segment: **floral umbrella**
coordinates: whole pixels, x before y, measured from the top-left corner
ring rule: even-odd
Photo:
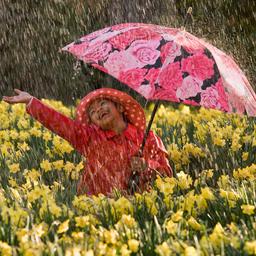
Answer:
[[[256,116],[256,95],[244,74],[233,60],[223,52],[206,42],[181,29],[171,28],[151,24],[133,23],[126,23],[105,28],[84,36],[61,49],[70,52],[80,60],[92,66],[109,74],[130,87],[142,95],[149,100],[163,100],[216,109],[228,112],[234,112],[251,116]]]

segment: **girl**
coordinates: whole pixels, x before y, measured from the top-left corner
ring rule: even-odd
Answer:
[[[168,161],[166,150],[160,138],[151,131],[147,138],[142,156],[138,155],[143,138],[145,129],[145,113],[139,103],[126,93],[110,88],[101,88],[90,93],[83,98],[77,108],[76,113],[76,119],[73,120],[66,116],[47,106],[37,99],[26,92],[15,89],[17,96],[4,96],[3,100],[11,104],[20,103],[25,103],[27,112],[46,127],[66,140],[81,154],[85,157],[85,167],[78,182],[77,191],[78,195],[85,193],[89,195],[96,195],[100,193],[107,195],[111,194],[114,188],[126,192],[130,193],[134,192],[134,184],[136,185],[138,190],[142,191],[148,188],[151,181],[155,178],[157,174],[171,176],[172,171]],[[134,176],[138,178],[137,183],[133,181]]]

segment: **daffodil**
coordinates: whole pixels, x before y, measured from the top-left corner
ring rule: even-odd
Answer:
[[[169,220],[165,225],[168,235],[169,234],[175,235],[177,233],[178,227],[178,223],[176,223],[171,220]]]
[[[241,209],[242,209],[244,214],[249,215],[250,215],[254,214],[255,206],[253,205],[241,205]]]
[[[27,141],[30,137],[30,135],[29,130],[21,130],[19,133],[19,140],[22,141]]]
[[[249,152],[243,152],[242,155],[242,159],[243,161],[247,161],[249,154]]]
[[[183,211],[181,210],[179,210],[171,216],[172,221],[174,222],[178,222],[182,220],[183,216]]]
[[[129,239],[128,241],[128,245],[130,250],[135,253],[139,250],[139,244],[140,244],[138,240],[134,239]]]
[[[18,148],[25,152],[30,150],[30,149],[29,145],[25,142],[21,143],[18,143]]]
[[[67,248],[67,249],[65,253],[65,256],[80,256],[82,255],[81,252],[81,248],[78,246],[73,246],[75,247]],[[93,251],[91,250],[86,251],[83,255],[85,256],[94,256]]]
[[[51,133],[48,131],[44,131],[43,134],[43,136],[42,136],[45,141],[47,142],[51,140],[52,138],[52,133]]]
[[[28,172],[27,173],[25,176],[29,178],[34,181],[35,181],[42,175],[35,169],[33,168]]]
[[[201,188],[201,194],[204,199],[209,200],[215,200],[215,197],[213,193],[209,187],[204,187],[206,188]]]
[[[60,234],[64,233],[65,232],[69,229],[69,221],[71,220],[67,220],[63,222],[58,228],[57,233]]]
[[[247,241],[245,242],[244,251],[250,255],[256,255],[256,240],[252,240],[254,241]]]
[[[88,215],[86,216],[81,216],[75,217],[76,225],[78,227],[84,228],[85,227],[90,225],[90,219]]]
[[[63,168],[68,174],[72,172],[75,168],[75,165],[72,163],[68,161],[67,161],[64,166]]]
[[[104,240],[107,244],[116,244],[119,236],[116,230],[112,229],[108,230],[104,230],[103,234]]]
[[[187,246],[184,251],[184,256],[199,256],[201,255],[200,252],[195,249],[195,247],[191,246]]]
[[[155,182],[157,187],[160,191],[161,192],[165,195],[169,195],[172,194],[176,185],[175,179],[173,178],[167,178],[163,179],[159,176],[158,176]]]
[[[84,239],[85,235],[85,233],[83,232],[72,232],[72,234],[71,235],[74,240],[78,242],[78,241],[82,241]]]
[[[123,214],[120,221],[122,223],[129,228],[133,228],[137,226],[137,223],[135,219],[130,215]]]
[[[39,129],[35,127],[32,127],[30,130],[30,134],[36,137],[41,137],[42,135],[42,131]]]
[[[194,190],[190,190],[185,196],[184,201],[184,207],[183,205],[184,210],[185,212],[185,210],[190,213],[191,213],[194,208],[195,203],[197,199],[197,196],[194,195]]]
[[[117,254],[117,249],[113,247],[107,247],[106,252],[106,254],[104,255],[109,256],[116,256]]]
[[[125,244],[123,245],[122,246],[120,250],[121,256],[130,256],[132,252],[133,251],[129,250],[127,245]]]
[[[228,184],[229,184],[230,178],[228,175],[221,175],[219,178],[217,183],[220,188],[227,188]]]
[[[169,246],[166,242],[163,242],[161,245],[157,245],[155,251],[158,255],[163,256],[170,256],[171,254],[171,250]]]
[[[62,160],[59,160],[52,162],[53,168],[55,168],[57,170],[61,170],[62,169],[64,165],[64,161]]]
[[[151,193],[146,193],[144,197],[147,208],[149,209],[151,214],[153,215],[157,215],[158,211],[158,209],[156,203],[156,195],[157,197],[156,191],[151,191]]]
[[[117,214],[120,216],[123,214],[129,214],[133,212],[133,206],[132,204],[128,199],[124,197],[120,197],[119,199],[113,202],[113,206],[115,209]]]
[[[191,216],[187,222],[189,225],[191,227],[195,230],[199,231],[202,230],[202,227],[200,223],[198,223],[198,221],[194,218]]]
[[[8,166],[9,167],[9,171],[12,173],[16,173],[20,171],[20,167],[19,163],[15,163]]]
[[[62,154],[66,153],[70,154],[74,149],[67,141],[63,141],[61,146],[60,150]]]
[[[12,247],[5,242],[0,241],[0,251],[1,255],[9,256],[13,255],[12,252]]]
[[[221,247],[223,243],[224,244],[227,243],[229,241],[225,234],[225,232],[223,228],[220,223],[217,223],[214,228],[212,233],[209,235],[209,239],[213,246],[216,247]]]
[[[40,167],[46,172],[50,171],[51,169],[52,171],[52,164],[48,161],[50,160],[44,160],[40,163]]]
[[[177,176],[177,185],[182,189],[186,189],[190,188],[190,187],[192,184],[192,178],[187,174],[186,174],[182,171],[178,173]]]

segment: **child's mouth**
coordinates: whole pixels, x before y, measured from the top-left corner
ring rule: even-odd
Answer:
[[[101,121],[101,119],[102,119],[107,115],[109,114],[106,112],[102,112],[104,113],[101,113],[99,117]]]

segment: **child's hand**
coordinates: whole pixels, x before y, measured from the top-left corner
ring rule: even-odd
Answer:
[[[14,89],[15,93],[19,95],[11,96],[3,96],[3,100],[8,103],[10,104],[23,103],[28,104],[31,99],[34,96],[32,96],[28,93],[24,91],[22,91],[18,89]]]
[[[134,172],[140,172],[144,171],[147,167],[147,165],[146,160],[142,157],[133,156],[130,161],[132,170]]]

